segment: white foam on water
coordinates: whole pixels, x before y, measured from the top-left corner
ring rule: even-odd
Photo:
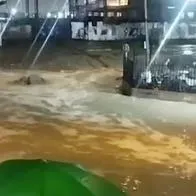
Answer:
[[[8,104],[14,112],[14,107],[17,107],[17,112],[20,105],[22,113],[26,112],[27,114],[34,113],[38,113],[41,115],[45,115],[49,112],[49,115],[61,116],[61,118],[79,118],[82,120],[88,120],[98,122],[116,122],[124,126],[133,126],[137,122],[158,121],[167,123],[194,124],[196,115],[196,104],[192,104],[184,102],[176,102],[133,97],[126,97],[115,93],[99,92],[96,88],[92,88],[92,82],[102,80],[103,74],[106,77],[113,74],[113,72],[105,72],[105,71],[98,73],[97,72],[89,74],[83,71],[75,73],[67,73],[63,74],[59,73],[45,75],[46,78],[50,78],[53,82],[43,86],[27,86],[29,87],[22,86],[10,87],[8,90],[2,89],[0,96],[4,101],[0,103],[0,108],[3,110],[9,110]]]
[[[56,113],[68,116],[85,118],[97,120],[97,122],[105,120],[117,120],[121,122],[123,118],[124,124],[133,121],[140,119],[141,120],[150,120],[167,122],[176,123],[194,123],[196,115],[196,105],[182,102],[174,102],[157,100],[153,99],[135,98],[126,97],[119,95],[106,93],[96,92],[90,92],[84,89],[75,90],[65,89],[50,89],[50,91],[47,90],[45,97],[42,89],[36,89],[35,91],[31,91],[31,94],[26,94],[26,92],[17,94],[11,97],[7,95],[7,99],[14,102],[16,104],[24,105],[34,107],[44,108],[48,110],[52,113]]]
[[[157,162],[161,163],[170,161],[170,163],[182,164],[186,156],[187,163],[194,162],[196,155],[195,151],[191,148],[183,143],[183,139],[177,136],[169,136],[152,129],[148,124],[149,121],[170,123],[174,123],[180,125],[195,124],[196,110],[196,105],[184,102],[175,102],[133,97],[127,97],[117,94],[98,91],[96,88],[92,88],[91,83],[101,79],[98,76],[85,79],[85,74],[83,74],[78,81],[73,74],[65,79],[65,81],[61,74],[53,84],[48,84],[44,86],[18,86],[5,89],[0,92],[0,114],[6,113],[8,116],[8,120],[16,122],[18,120],[21,124],[21,118],[24,119],[25,115],[29,117],[34,116],[48,116],[67,121],[68,120],[73,120],[93,122],[97,122],[97,123],[93,130],[110,131],[125,131],[135,127],[138,129],[134,129],[134,133],[129,132],[127,136],[119,140],[119,137],[110,137],[108,141],[109,141],[111,145],[115,145],[121,149],[130,149],[130,152],[133,152],[134,157],[141,158],[150,162]],[[146,133],[151,133],[142,135],[141,141],[134,135],[137,130]],[[158,145],[148,145],[142,141],[143,137],[151,144],[155,143]],[[18,155],[14,153],[8,156],[24,157],[23,153]],[[105,126],[101,126],[102,123],[108,125],[114,125],[110,129]],[[175,153],[177,158],[170,155],[171,151]],[[4,134],[13,134],[13,132],[6,133],[6,130]],[[191,173],[195,167],[191,166],[192,170],[189,172]],[[77,133],[81,130],[80,124]],[[80,82],[81,78],[83,78],[81,84]],[[88,126],[92,126],[90,122]],[[7,158],[7,156],[2,158],[3,159]]]

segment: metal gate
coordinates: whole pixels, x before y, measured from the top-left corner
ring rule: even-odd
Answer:
[[[196,93],[196,45],[170,45],[163,48],[163,49],[158,56],[155,61],[149,69],[146,69],[145,64],[145,54],[136,54],[134,62],[134,87],[143,88],[151,88],[149,89],[158,88],[161,90],[174,91],[179,92],[183,92]],[[154,49],[153,53],[157,49]]]

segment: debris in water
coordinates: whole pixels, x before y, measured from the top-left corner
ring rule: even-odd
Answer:
[[[35,85],[46,84],[46,80],[40,76],[36,74],[34,74],[27,76],[23,76],[17,80],[16,80],[12,82],[13,84],[26,85]]]

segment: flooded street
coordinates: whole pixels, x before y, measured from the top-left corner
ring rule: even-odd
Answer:
[[[0,83],[0,161],[16,158],[39,158],[66,161],[80,164],[105,177],[119,186],[125,191],[135,196],[157,196],[161,195],[176,196],[192,196],[196,195],[196,124],[195,120],[196,112],[196,104],[185,102],[179,102],[165,101],[151,98],[147,99],[142,97],[125,97],[118,94],[115,89],[119,84],[119,80],[115,79],[121,76],[121,70],[109,68],[80,71],[38,72],[48,82],[44,85],[27,86],[15,85],[10,82],[28,73],[24,71],[1,72]]]

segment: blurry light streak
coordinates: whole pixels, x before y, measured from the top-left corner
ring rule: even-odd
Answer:
[[[181,16],[184,12],[186,8],[188,5],[188,3],[192,0],[186,0],[179,12],[177,16],[176,17],[168,30],[168,31],[164,37],[155,53],[150,61],[149,65],[147,66],[146,71],[147,72],[149,71],[152,65],[156,59],[160,52],[164,46],[167,40],[170,36],[176,26],[181,18]],[[137,88],[139,87],[142,81],[142,79],[140,79],[136,87]]]
[[[63,18],[64,17],[62,12],[58,12],[58,18]]]
[[[185,10],[190,0],[186,0],[184,4],[178,14],[173,22],[170,27],[168,31],[163,39],[160,44],[160,45],[155,53],[152,58],[150,62],[148,67],[150,68],[150,67],[153,63],[158,55],[162,49],[166,41],[170,36],[174,29],[178,23],[181,17],[181,16]]]
[[[44,27],[47,22],[48,18],[46,18],[43,23],[38,32],[34,40],[33,41],[33,42],[29,48],[27,52],[22,61],[22,63],[23,65],[25,61],[29,56],[31,52],[39,37],[41,33],[44,28]],[[49,11],[50,11],[54,8],[58,1],[59,0],[54,1],[54,2],[51,7]]]
[[[56,25],[58,22],[60,18],[57,18],[54,23],[49,33],[41,47],[37,53],[30,67],[31,69],[35,64],[36,62],[44,48],[51,35],[53,31],[56,26]],[[67,5],[67,0],[65,0],[65,1],[61,10],[60,11],[60,12],[64,12],[65,9]]]
[[[0,37],[1,39],[8,26],[13,16],[11,13],[9,17],[7,20],[7,21],[4,26],[1,32],[0,33]],[[21,0],[17,0],[16,4],[15,5],[12,9],[15,10],[17,10],[19,4]]]

